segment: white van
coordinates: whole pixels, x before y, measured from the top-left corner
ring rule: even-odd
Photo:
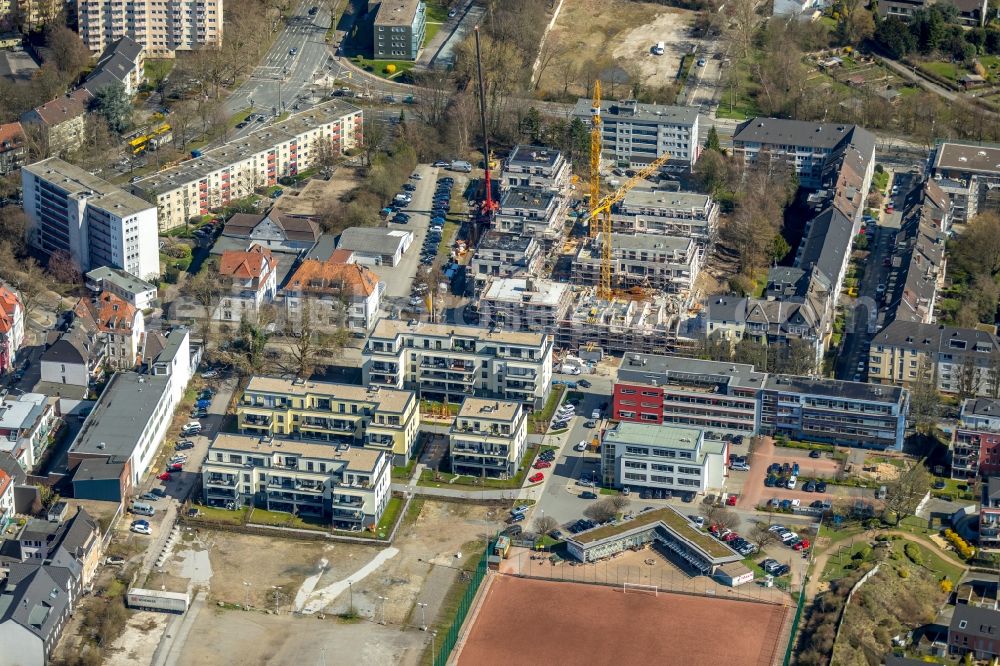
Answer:
[[[136,501],[132,503],[131,510],[132,513],[137,515],[152,516],[155,514],[155,508],[150,504]]]
[[[659,56],[664,55],[665,51],[665,43],[661,41],[657,42],[653,49],[653,54]]]
[[[454,160],[451,164],[450,169],[454,171],[470,173],[472,169],[472,166],[470,162],[459,160]]]

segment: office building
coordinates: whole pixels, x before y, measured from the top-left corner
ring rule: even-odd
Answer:
[[[481,325],[489,327],[496,326],[508,331],[543,332],[551,335],[555,333],[557,325],[566,315],[573,302],[573,293],[570,285],[538,278],[488,278],[478,303],[478,311]]]
[[[522,402],[527,407],[537,408],[543,404],[548,394],[552,377],[552,340],[543,333],[508,332],[498,328],[490,329],[476,327],[382,319],[376,325],[363,350],[362,384],[416,390],[421,398],[459,403],[469,397],[489,398]]]
[[[413,392],[393,389],[256,376],[251,379],[236,405],[238,430],[243,433],[267,437],[273,436],[317,441],[383,450],[389,455],[391,464],[406,465],[416,443],[420,419],[418,400]]]
[[[1000,400],[989,398],[971,398],[963,401],[958,424],[954,432],[951,445],[952,450],[951,473],[952,478],[973,481],[980,477],[985,478],[1000,474]]]
[[[156,214],[156,207],[75,166],[56,158],[50,158],[22,168],[22,177],[24,209],[29,221],[29,243],[46,254],[65,252],[83,273],[104,266],[121,269],[141,279],[155,279],[160,273]]]
[[[145,48],[147,55],[154,58],[174,58],[177,50],[188,51],[204,48],[220,48],[223,40],[223,0],[171,0],[167,3],[160,0],[76,0],[78,31],[86,47],[94,52],[104,51],[109,45],[123,37],[130,37]]]
[[[570,184],[571,166],[559,150],[540,146],[517,144],[504,161],[500,176],[502,188],[523,187],[530,187],[550,190],[559,193]]]
[[[944,393],[987,397],[995,394],[1000,385],[1000,344],[995,333],[974,329],[964,329],[897,319],[876,334],[869,347],[868,371],[869,380],[881,384],[910,386],[917,382],[937,381],[937,389]]]
[[[449,449],[451,472],[483,478],[509,478],[515,475],[525,449],[527,433],[525,413],[518,402],[466,398],[463,403],[449,431]]]
[[[654,191],[633,189],[626,194],[624,200],[612,209],[612,228],[615,233],[630,234],[659,234],[694,239],[703,250],[717,237],[719,206],[710,196],[688,192]]]
[[[420,0],[381,0],[373,23],[373,46],[375,59],[392,60],[416,60],[423,46],[426,30],[426,4]]]
[[[25,311],[19,294],[12,288],[0,281],[0,376],[13,371],[17,362],[17,354],[24,342],[25,330]]]
[[[693,359],[676,356],[662,356],[627,352],[622,358],[613,392],[612,417],[617,420],[700,428],[708,439],[736,436],[750,436],[757,433],[760,425],[760,394],[767,380],[767,373],[757,372],[749,365]]]
[[[208,506],[232,507],[250,505],[273,511],[293,513],[299,517],[327,520],[333,529],[352,531],[374,530],[391,496],[391,457],[383,450],[353,447],[347,444],[326,443],[236,434],[219,433],[212,442],[201,470],[203,495]]]
[[[705,493],[710,489],[722,489],[728,456],[728,442],[716,440],[705,440],[702,429],[622,421],[603,432],[601,459],[602,476],[606,485],[621,489],[626,488],[641,495],[648,493],[663,495],[665,491]]]
[[[878,449],[902,450],[909,407],[909,395],[906,390],[898,387],[787,375],[773,375],[768,378],[761,396],[761,431],[774,436],[784,436],[790,439],[829,443],[844,446]]]
[[[602,157],[623,166],[633,165],[641,166],[651,162],[665,153],[671,153],[671,163],[683,165],[686,169],[693,167],[700,153],[701,143],[699,136],[699,109],[695,107],[682,107],[640,103],[634,100],[625,100],[616,102],[603,102],[601,110],[602,144]],[[590,126],[592,99],[579,99],[572,112],[573,116],[581,119]]]
[[[116,295],[140,310],[145,310],[156,306],[157,300],[157,286],[122,270],[105,266],[94,269],[86,274],[86,286],[93,293],[109,292]]]
[[[625,289],[636,287],[650,288],[685,297],[690,293],[700,269],[701,253],[695,241],[689,238],[648,234],[613,234],[611,242],[612,248],[612,275],[618,287]],[[604,236],[602,231],[593,241],[583,243],[573,260],[572,269],[574,283],[584,285],[598,285],[600,281]]]
[[[187,160],[139,180],[131,186],[134,192],[156,205],[160,232],[183,225],[193,217],[201,216],[232,201],[249,195],[259,187],[276,185],[279,178],[295,175],[313,166],[317,160],[332,154],[341,154],[360,145],[362,134],[362,110],[339,100],[331,100],[211,149],[201,152],[195,159]]]

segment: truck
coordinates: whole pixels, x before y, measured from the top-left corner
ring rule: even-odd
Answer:
[[[454,171],[463,172],[471,172],[472,166],[470,162],[459,160],[453,160],[451,163],[450,169]]]
[[[130,608],[181,614],[185,613],[190,603],[189,595],[185,592],[174,592],[137,588],[129,588],[126,598],[127,604]]]

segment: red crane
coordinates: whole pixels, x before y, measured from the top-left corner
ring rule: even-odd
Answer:
[[[492,225],[493,217],[500,205],[493,199],[492,192],[489,139],[487,128],[485,98],[485,90],[481,58],[479,25],[474,28],[475,36],[479,97],[479,106],[482,135],[482,146],[484,166],[484,179],[485,183],[484,196],[480,204],[477,216],[477,222],[475,226],[473,244],[477,244],[482,235]]]

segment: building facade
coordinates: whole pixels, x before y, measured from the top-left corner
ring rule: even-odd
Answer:
[[[157,300],[157,286],[141,279],[123,270],[105,266],[94,269],[86,274],[86,286],[93,293],[109,292],[118,296],[140,310],[145,310],[156,306]]]
[[[613,234],[611,242],[612,250],[612,275],[621,288],[638,287],[653,288],[667,293],[685,296],[689,294],[700,270],[701,253],[695,241],[689,238],[647,234]],[[591,243],[583,243],[573,260],[573,279],[576,284],[597,285],[600,281],[604,236],[602,231]]]
[[[112,42],[128,36],[144,47],[150,58],[173,58],[178,50],[187,51],[203,48],[220,48],[223,40],[223,0],[171,0],[167,3],[155,0],[76,0],[78,31],[86,47],[94,52],[103,52]]]
[[[211,444],[201,472],[204,497],[208,505],[227,507],[249,505],[327,521],[335,529],[355,531],[374,530],[391,496],[391,458],[385,451],[353,447],[349,445],[222,433],[217,435]]]
[[[641,493],[685,492],[704,493],[709,489],[720,489],[724,482],[728,450],[727,441],[706,441],[702,429],[642,423],[622,422],[604,432],[602,440],[601,465],[604,482],[612,487]]]
[[[36,134],[41,147],[41,154],[64,156],[78,150],[83,143],[86,131],[86,114],[93,97],[86,89],[81,88],[24,113],[19,117],[23,128]]]
[[[17,360],[17,352],[24,343],[25,325],[24,308],[19,294],[6,284],[0,282],[0,376],[13,371]]]
[[[416,390],[421,398],[461,402],[470,396],[516,401],[533,408],[540,407],[548,396],[552,374],[552,342],[549,336],[541,333],[509,332],[495,329],[382,319],[376,325],[363,350],[362,381],[364,385]]]
[[[19,396],[8,395],[0,401],[0,451],[6,451],[27,472],[31,472],[42,456],[49,444],[57,421],[53,408],[46,396],[38,393],[27,393]]]
[[[514,402],[467,398],[463,403],[449,431],[449,452],[451,469],[453,473],[485,478],[509,478],[515,475],[525,449],[527,436],[526,417],[520,403]]]
[[[253,244],[245,251],[227,251],[222,254],[219,265],[219,277],[224,288],[218,306],[213,314],[214,319],[225,321],[256,321],[258,315],[262,306],[274,300],[277,289],[277,261],[272,255],[269,249]]]
[[[136,366],[141,358],[143,341],[146,331],[143,313],[133,305],[111,292],[103,292],[93,299],[80,299],[74,309],[76,318],[89,318],[92,322],[91,326],[102,337],[105,354],[105,364],[116,370],[129,370]]]
[[[527,235],[542,241],[556,239],[563,226],[568,201],[549,190],[530,187],[513,187],[507,189],[500,195],[499,206],[493,228],[502,233],[520,236]]]
[[[362,110],[338,100],[331,100],[220,146],[203,152],[196,159],[188,160],[141,179],[132,185],[133,191],[154,204],[161,232],[183,225],[193,217],[203,215],[232,201],[247,196],[260,187],[276,185],[279,178],[295,175],[332,154],[339,155],[361,144],[363,129]]]
[[[622,165],[646,165],[666,153],[670,153],[672,162],[682,164],[687,168],[692,168],[700,155],[701,143],[699,137],[699,111],[697,107],[685,107],[640,103],[634,100],[602,103],[601,112],[601,132],[603,157]],[[572,112],[573,116],[581,119],[589,125],[591,121],[592,99],[579,99]]]
[[[633,189],[627,193],[623,201],[612,209],[612,232],[627,234],[638,233],[659,234],[694,239],[703,250],[716,238],[718,225],[719,206],[710,196],[688,192],[650,191]]]
[[[423,46],[426,30],[426,5],[420,0],[381,0],[374,20],[373,29],[374,58],[390,60],[416,60]]]
[[[541,146],[517,144],[504,162],[501,174],[501,184],[502,188],[529,187],[546,189],[556,192],[561,192],[570,184],[571,166],[559,150]]]
[[[490,278],[508,278],[532,276],[537,274],[542,262],[542,251],[539,243],[534,237],[527,235],[513,235],[499,232],[495,230],[489,230],[482,237],[471,262],[470,266],[475,284],[475,293],[480,294]]]
[[[23,128],[20,122],[13,122],[0,125],[0,175],[5,175],[22,167],[26,163],[28,155],[27,143]]]
[[[572,289],[566,284],[538,278],[489,278],[478,301],[478,309],[481,325],[491,327],[498,326],[506,330],[554,334],[558,323],[564,318],[572,303],[573,297]]]
[[[959,422],[954,432],[951,445],[952,450],[951,474],[953,479],[974,480],[980,477],[985,478],[1000,474],[1000,401],[987,398],[972,398],[963,401]]]
[[[391,464],[404,465],[408,462],[416,444],[420,420],[419,406],[414,392],[381,388],[368,388],[351,385],[256,376],[252,378],[236,405],[238,430],[243,433],[265,437],[281,437],[341,444],[386,451]]]
[[[283,291],[286,313],[290,322],[301,322],[303,318],[310,318],[314,325],[321,328],[345,328],[355,337],[365,337],[374,326],[378,318],[385,286],[374,272],[366,266],[353,263],[344,263],[337,261],[335,255],[325,262],[314,259],[305,259],[287,281]]]
[[[83,273],[104,266],[121,269],[143,280],[154,279],[160,275],[158,242],[155,207],[76,166],[71,165],[57,158],[50,158],[22,168],[22,178],[24,209],[29,221],[29,243],[46,254],[65,252]]]

